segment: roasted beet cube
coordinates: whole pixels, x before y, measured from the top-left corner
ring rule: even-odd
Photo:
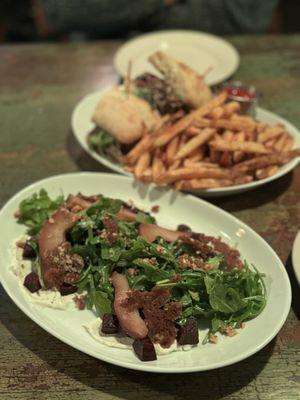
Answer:
[[[27,243],[29,242],[26,242],[23,248],[23,252],[22,254],[23,258],[28,258],[32,259],[36,258],[36,253],[34,249]]]
[[[177,341],[179,345],[184,345],[188,344],[192,345],[197,344],[199,343],[198,324],[196,319],[192,317],[189,317],[184,325],[180,325],[179,328],[177,335]]]
[[[32,293],[34,293],[41,289],[41,286],[38,275],[34,272],[31,272],[26,276],[23,285]]]
[[[105,334],[113,334],[118,333],[119,329],[119,323],[116,315],[110,314],[104,314],[102,318],[101,332]]]
[[[179,226],[178,224],[177,230],[181,232],[190,232],[191,230],[192,229],[188,226],[184,224],[180,224]]]
[[[153,344],[149,338],[150,337],[146,337],[142,339],[135,339],[133,343],[133,348],[136,354],[141,361],[153,361],[157,359],[155,349]]]
[[[64,296],[74,293],[79,289],[75,286],[64,282],[60,287],[60,289],[59,290],[61,295]]]

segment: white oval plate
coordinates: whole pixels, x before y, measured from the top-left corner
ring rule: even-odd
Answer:
[[[101,155],[89,148],[87,138],[89,134],[95,126],[95,124],[91,122],[91,117],[102,95],[107,89],[105,90],[93,93],[86,96],[77,104],[73,111],[71,118],[71,125],[74,134],[82,148],[91,156],[96,160],[108,168],[123,175],[132,176],[132,174],[125,171],[120,164],[111,160],[104,155]],[[261,180],[255,181],[245,184],[212,189],[192,191],[194,192],[192,193],[202,197],[214,197],[230,195],[239,193],[253,189],[272,181],[286,174],[294,168],[296,167],[300,159],[299,157],[292,160],[284,166],[280,168],[278,172],[270,177]],[[290,134],[294,137],[295,141],[294,147],[300,147],[300,134],[296,127],[284,119],[273,113],[262,108],[257,108],[256,116],[258,120],[271,124],[281,123],[285,125]]]
[[[237,51],[230,43],[219,37],[209,34],[200,32],[184,30],[166,30],[142,35],[127,42],[118,49],[114,58],[114,64],[116,69],[121,76],[126,76],[129,61],[132,61],[132,77],[135,77],[145,72],[150,72],[156,75],[159,75],[158,71],[147,61],[149,56],[156,51],[162,51],[167,53],[178,60],[187,64],[200,74],[204,74],[211,67],[211,71],[206,75],[206,82],[210,85],[214,85],[223,81],[232,75],[238,67],[239,63],[239,56]]]
[[[299,285],[300,285],[300,231],[299,231],[296,236],[293,244],[292,255],[292,262],[295,275]]]
[[[131,178],[113,174],[89,173],[74,173],[47,178],[31,185],[19,192],[0,210],[0,226],[5,235],[1,235],[0,250],[0,273],[1,283],[10,297],[23,312],[39,325],[55,337],[75,348],[98,359],[127,368],[151,372],[180,373],[207,370],[222,367],[239,361],[253,354],[265,346],[279,331],[288,315],[291,301],[291,292],[290,283],[285,268],[273,250],[259,235],[246,225],[229,214],[205,201],[189,195],[136,182]],[[8,246],[25,231],[24,226],[17,224],[13,216],[21,200],[29,196],[41,188],[45,188],[51,196],[81,192],[87,195],[100,193],[113,198],[120,198],[126,201],[133,200],[137,206],[149,210],[154,205],[160,205],[160,211],[156,215],[159,224],[173,229],[180,223],[185,223],[194,230],[220,237],[227,242],[236,243],[243,257],[253,264],[262,272],[266,274],[267,304],[262,314],[250,322],[234,338],[220,337],[217,345],[210,344],[198,346],[189,351],[172,353],[168,355],[159,356],[157,361],[143,363],[137,359],[132,350],[111,348],[95,341],[81,325],[94,319],[91,311],[64,311],[45,308],[30,303],[9,267],[12,262]],[[202,331],[200,341],[204,338],[206,332]]]

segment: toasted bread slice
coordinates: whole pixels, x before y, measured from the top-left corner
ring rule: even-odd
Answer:
[[[98,104],[92,116],[92,121],[97,125],[102,128],[116,138],[121,144],[129,144],[139,140],[143,133],[151,130],[158,122],[160,118],[158,114],[152,110],[148,102],[132,94],[127,94],[119,88],[113,88],[104,94]]]
[[[194,108],[197,108],[210,100],[212,96],[211,90],[210,89],[205,82],[204,77],[196,73],[195,71],[185,64],[176,60],[165,53],[158,51],[151,55],[148,60],[154,66],[163,74],[167,82],[181,100]]]

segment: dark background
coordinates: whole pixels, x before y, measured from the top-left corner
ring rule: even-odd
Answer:
[[[57,34],[47,35],[38,34],[30,7],[32,0],[0,0],[0,43],[15,42],[19,42],[52,41],[57,41],[82,40],[103,38],[103,36],[89,36],[82,32],[72,32],[62,35]],[[268,29],[267,33],[295,33],[300,31],[300,0],[281,0],[278,5],[272,17],[271,23]],[[128,37],[128,32],[109,35],[110,38],[121,38]]]

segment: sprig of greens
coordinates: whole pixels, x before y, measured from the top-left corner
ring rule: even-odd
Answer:
[[[94,131],[90,134],[88,138],[88,142],[91,148],[98,152],[103,150],[109,146],[114,143],[114,138],[109,133],[104,130],[100,128],[99,129],[99,130]]]
[[[41,189],[39,193],[35,193],[29,198],[25,199],[20,203],[19,207],[19,211],[17,215],[18,222],[22,223],[28,227],[27,233],[31,235],[35,235],[39,233],[39,232],[45,223],[52,214],[62,203],[64,199],[62,195],[58,196],[55,200],[51,200],[47,193],[45,189]]]

